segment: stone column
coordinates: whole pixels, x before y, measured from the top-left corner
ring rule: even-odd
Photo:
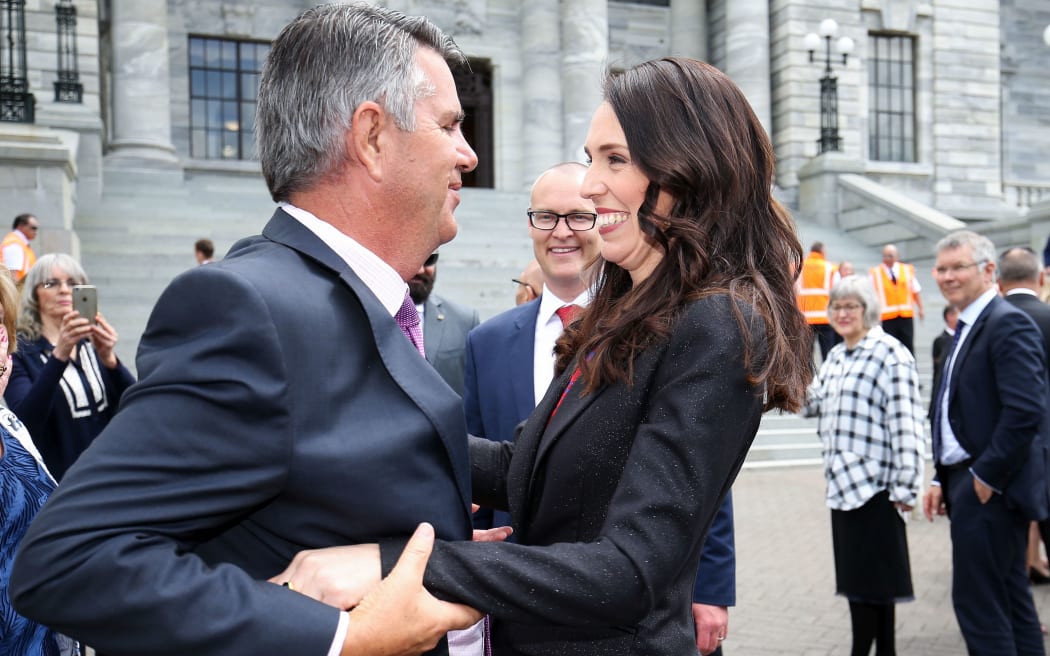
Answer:
[[[564,160],[584,161],[583,147],[591,117],[601,101],[601,84],[604,77],[606,60],[608,56],[608,19],[607,0],[563,0],[561,9],[562,33],[562,53],[563,117],[564,133],[563,144]]]
[[[171,168],[178,165],[171,139],[167,0],[112,0],[111,19],[112,61],[112,136],[107,162],[128,163],[149,168]]]
[[[561,45],[561,34],[559,0],[530,0],[521,5],[523,59],[522,64],[522,130],[524,187],[528,188],[543,170],[563,160],[562,146],[563,140]]]
[[[771,96],[769,0],[733,0],[725,3],[726,21],[726,59],[724,71],[744,92],[767,133],[771,135]]]
[[[708,57],[708,38],[706,4],[705,0],[671,0],[670,7],[671,33],[671,55],[688,57],[706,61]]]

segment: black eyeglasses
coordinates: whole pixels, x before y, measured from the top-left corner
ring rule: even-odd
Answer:
[[[424,266],[428,267],[436,265],[439,257],[439,253],[435,252],[430,255],[424,262]]]
[[[526,212],[533,227],[540,230],[550,231],[556,228],[559,220],[564,219],[568,228],[573,231],[584,231],[592,229],[596,222],[597,214],[586,212],[574,212],[566,214],[562,214],[541,210],[530,210]]]

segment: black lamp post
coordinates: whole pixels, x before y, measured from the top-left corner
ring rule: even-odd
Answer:
[[[811,32],[805,36],[805,46],[809,53],[809,61],[814,62],[814,52],[820,47],[822,38],[825,45],[824,74],[820,81],[821,85],[821,132],[818,141],[819,153],[841,150],[841,140],[838,133],[837,79],[832,73],[832,40],[838,33],[838,23],[830,18],[822,21],[819,28],[819,35]],[[851,38],[844,36],[837,40],[835,46],[837,53],[842,55],[842,65],[846,66],[848,55],[854,50],[854,43]]]

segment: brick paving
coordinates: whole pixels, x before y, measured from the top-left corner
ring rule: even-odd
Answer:
[[[820,656],[849,654],[851,642],[847,600],[835,595],[829,512],[823,503],[824,481],[820,466],[742,470],[734,487],[737,561],[737,605],[730,613],[730,632],[724,648],[726,656],[779,655]],[[902,656],[958,656],[967,653],[952,611],[950,595],[950,543],[947,519],[939,518],[932,525],[918,514],[907,526],[916,601],[897,605],[897,652]],[[1050,585],[1033,586],[1037,608],[1044,621],[1050,620]]]

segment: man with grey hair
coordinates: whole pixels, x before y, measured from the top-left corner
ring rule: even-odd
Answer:
[[[953,606],[970,654],[1045,654],[1043,640],[1026,574],[1026,546],[1029,521],[1046,519],[1050,511],[1050,491],[1046,477],[1050,440],[1050,423],[1047,415],[1048,391],[1045,354],[1039,329],[1028,316],[998,296],[994,247],[989,239],[966,230],[950,234],[937,244],[934,276],[945,299],[961,311],[936,395],[932,439],[936,475],[923,501],[925,515],[932,522],[935,514],[950,514],[953,570]]]
[[[465,607],[437,601],[422,588],[421,575],[435,534],[445,540],[471,539],[469,466],[461,401],[425,360],[419,318],[405,284],[439,245],[454,238],[461,176],[478,163],[460,128],[463,115],[449,66],[465,60],[453,42],[426,19],[360,3],[317,7],[300,15],[277,36],[262,72],[256,125],[262,169],[277,209],[261,235],[237,242],[223,261],[189,271],[174,280],[158,301],[141,341],[137,362],[140,382],[125,394],[120,412],[77,464],[27,534],[12,577],[11,592],[18,611],[111,654],[225,655],[230,654],[390,654],[447,653],[444,633],[476,622],[481,615]],[[339,608],[316,601],[310,579],[271,580],[302,550],[407,537],[425,520],[396,569],[378,589]]]

